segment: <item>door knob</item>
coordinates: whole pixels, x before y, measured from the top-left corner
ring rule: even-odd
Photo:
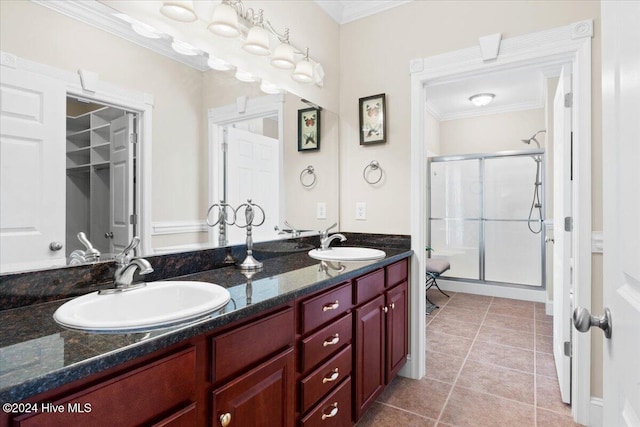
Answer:
[[[54,241],[50,243],[49,248],[52,251],[58,251],[62,249],[63,248],[63,244],[60,242]]]
[[[576,329],[581,332],[586,332],[593,326],[597,326],[603,330],[606,338],[611,338],[612,331],[611,314],[609,308],[604,308],[604,313],[601,317],[592,316],[589,311],[589,310],[583,307],[577,307],[573,313],[573,319]]]
[[[106,237],[104,238],[111,238],[112,240],[113,236],[113,232],[106,232],[104,236]]]

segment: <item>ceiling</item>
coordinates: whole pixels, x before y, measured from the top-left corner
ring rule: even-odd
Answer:
[[[314,0],[321,8],[339,24],[345,24],[401,5],[413,0],[322,0]]]
[[[554,70],[547,68],[539,68],[517,69],[493,73],[471,78],[465,78],[429,86],[426,89],[426,100],[427,110],[438,120],[451,120],[476,116],[540,108],[544,108],[546,96],[546,78],[559,74],[559,70]],[[477,107],[469,101],[469,97],[480,93],[492,93],[496,96],[489,105],[482,107]]]

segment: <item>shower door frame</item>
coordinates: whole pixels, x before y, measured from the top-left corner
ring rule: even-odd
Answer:
[[[478,273],[479,279],[466,278],[442,275],[442,279],[485,285],[495,285],[514,288],[546,290],[546,259],[545,230],[544,223],[546,216],[546,185],[544,184],[546,157],[544,149],[534,149],[530,150],[514,150],[491,153],[476,153],[460,155],[446,155],[427,158],[428,193],[427,214],[427,242],[430,248],[432,239],[431,226],[431,220],[478,221],[479,232],[478,245]],[[485,209],[484,191],[485,187],[484,178],[484,163],[486,159],[498,158],[531,156],[538,155],[542,156],[541,167],[541,177],[543,184],[541,189],[542,209],[540,240],[541,257],[540,262],[540,285],[532,285],[485,280],[485,229],[484,225],[487,219],[484,217]],[[481,183],[480,198],[480,213],[479,218],[432,218],[431,213],[431,164],[455,161],[475,160],[479,160],[479,178]],[[515,219],[495,220],[495,221],[514,222],[524,222],[524,220]]]

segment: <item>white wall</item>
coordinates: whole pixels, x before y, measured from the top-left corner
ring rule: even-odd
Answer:
[[[384,12],[341,26],[340,41],[341,195],[341,229],[345,231],[384,232],[408,234],[410,230],[410,84],[409,63],[411,59],[422,58],[478,45],[478,37],[498,33],[507,38],[566,25],[586,19],[594,19],[595,34],[592,43],[592,221],[594,230],[602,230],[601,107],[600,3],[596,1],[557,0],[528,2],[511,1],[413,1]],[[386,92],[387,102],[388,143],[381,145],[360,147],[358,131],[358,98],[372,95]],[[385,179],[379,186],[373,187],[364,184],[361,175],[363,167],[372,159],[379,160],[386,173]],[[595,304],[602,299],[601,256],[593,255],[592,291],[595,313],[603,310]],[[592,334],[594,345],[592,349],[592,395],[602,396],[601,369],[597,364],[597,342],[602,334]],[[369,218],[365,221],[356,221],[353,214],[355,202],[367,202]]]
[[[524,150],[538,148],[535,144],[526,145],[520,140],[529,138],[536,132],[545,128],[545,110],[541,109],[525,110],[506,113],[488,115],[445,121],[440,122],[440,154],[445,155],[479,153],[489,153],[503,151]],[[540,134],[536,138],[544,149],[545,134]]]

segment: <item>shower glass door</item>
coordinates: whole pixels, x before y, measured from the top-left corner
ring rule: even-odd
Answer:
[[[429,245],[433,248],[432,257],[449,259],[452,268],[446,274],[447,278],[497,283],[503,283],[530,286],[543,286],[543,272],[544,230],[537,234],[530,231],[529,224],[534,231],[542,230],[540,210],[533,207],[533,223],[528,223],[535,189],[537,163],[534,158],[541,156],[542,151],[517,154],[513,153],[456,157],[434,157],[430,162]],[[539,177],[541,181],[543,174],[541,162]],[[539,200],[545,200],[541,192]]]

